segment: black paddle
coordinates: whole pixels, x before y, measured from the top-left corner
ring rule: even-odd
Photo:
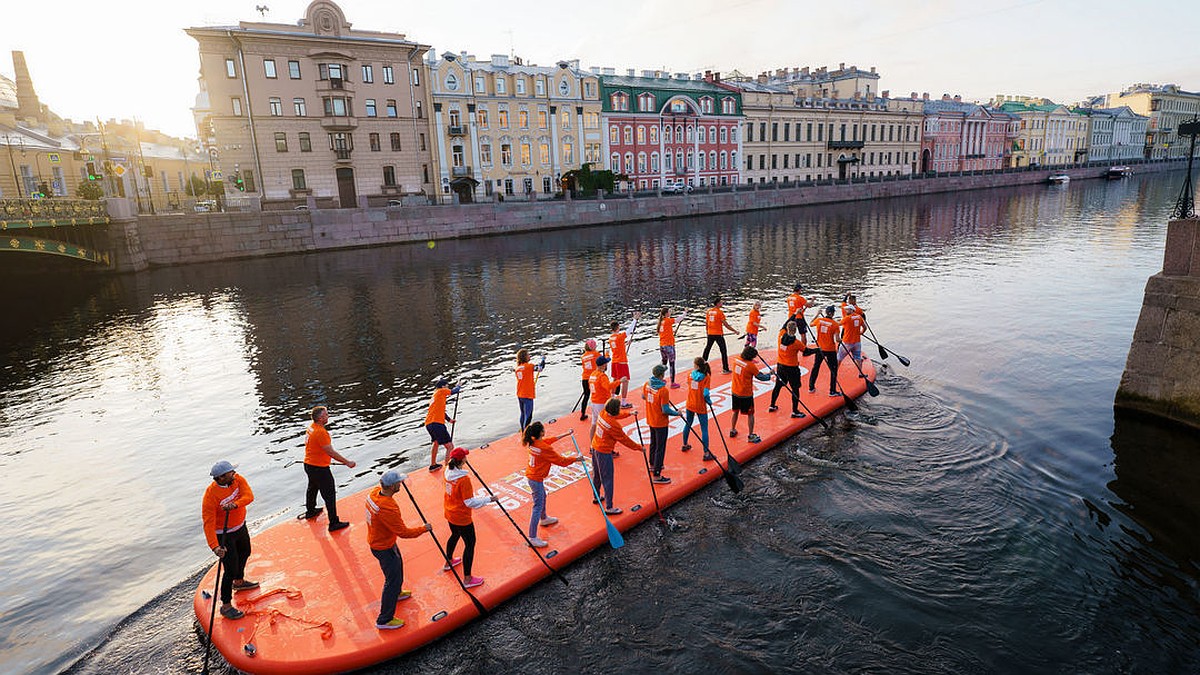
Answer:
[[[878,347],[880,355],[882,359],[887,359],[889,352],[877,341],[876,337],[868,323],[866,322],[865,315],[863,315],[864,324],[871,335],[867,338]],[[904,366],[910,367],[910,360],[894,351],[891,351]]]
[[[827,368],[830,372],[830,376],[831,384],[842,397],[848,410],[856,413],[859,409],[857,403],[842,390],[834,376],[835,372],[834,367],[828,367],[828,362],[826,362]],[[816,366],[815,359],[819,359],[823,358],[824,350],[819,350],[819,343],[814,360],[814,370]],[[817,343],[817,337],[809,325],[808,331],[815,343]],[[836,363],[836,349],[835,351],[835,365]]]
[[[878,396],[879,394],[879,389],[865,374],[858,361],[854,359],[853,354],[848,353],[847,355],[851,360],[860,374],[860,377],[865,381],[868,394],[873,397]]]
[[[216,609],[218,601],[221,572],[223,561],[223,556],[218,558],[218,562],[210,615],[210,623],[208,630],[206,649],[202,672],[205,674],[209,673],[208,666],[212,643],[212,636],[215,620]],[[218,546],[222,549],[224,544],[225,532],[228,528],[229,515],[230,511],[226,510],[222,531],[219,537]]]
[[[455,426],[457,418],[458,403],[461,396],[462,386],[460,383],[459,388],[459,393],[455,395],[455,400],[452,417],[452,420],[449,433],[451,444],[453,447],[453,438]]]
[[[713,460],[721,471],[724,478],[732,492],[739,493],[744,487],[744,483],[739,476],[729,473],[714,455]],[[704,446],[705,452],[711,454],[707,444],[703,442],[702,436],[701,441]],[[684,419],[688,429],[691,430],[691,424]],[[678,410],[672,403],[672,408],[678,412]]]
[[[660,521],[664,524],[667,524],[661,512],[661,508],[658,501],[654,482],[651,469],[649,462],[647,453],[643,452],[644,460],[647,472],[648,479],[651,489],[656,509],[656,513]],[[640,444],[644,447],[645,445],[636,411],[634,413],[636,427]]]
[[[775,377],[783,382],[786,388],[796,396],[797,401],[805,410],[808,414],[822,424],[826,430],[831,429],[825,419],[815,414],[804,402],[798,391],[794,388],[792,384],[785,379],[776,371],[771,369],[770,364],[760,355],[756,356],[775,376]]]
[[[513,519],[509,513],[497,499],[494,503],[499,507],[502,512],[538,557],[541,562],[548,569],[565,585],[569,585],[569,582],[553,567],[548,563],[537,548],[533,546],[525,532]],[[485,481],[474,468],[469,461],[464,460],[464,463],[492,498],[497,497]]]
[[[488,611],[482,603],[466,588],[465,584],[458,571],[452,563],[450,556],[430,527],[428,532],[461,588],[466,593],[481,616],[486,616]],[[401,484],[417,512],[418,516],[424,524],[428,522],[423,514],[421,509],[414,496],[406,484],[406,480],[402,480]]]
[[[708,403],[709,409],[716,427],[727,457],[727,463],[730,472],[736,475],[741,473],[741,467],[735,458],[731,455],[723,432],[719,424],[715,410],[711,403]]]

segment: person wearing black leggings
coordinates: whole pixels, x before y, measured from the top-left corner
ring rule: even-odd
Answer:
[[[452,567],[462,563],[463,569],[463,584],[467,589],[484,584],[484,579],[473,575],[473,566],[476,538],[476,534],[472,517],[472,509],[480,508],[494,501],[496,497],[475,497],[468,472],[462,468],[469,453],[465,448],[458,447],[451,452],[445,475],[444,512],[451,531],[446,546],[447,559],[442,571],[450,571]],[[454,558],[454,552],[460,540],[464,543],[462,558]]]
[[[792,417],[801,418],[805,416],[799,409],[799,391],[801,384],[801,372],[799,368],[799,352],[803,348],[803,344],[797,337],[798,326],[794,320],[789,320],[780,334],[779,345],[777,352],[776,381],[771,397],[768,413],[778,411],[777,402],[780,393],[785,387],[789,389],[792,399]]]

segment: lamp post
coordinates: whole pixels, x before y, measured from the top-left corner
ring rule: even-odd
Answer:
[[[1188,158],[1188,168],[1184,184],[1177,202],[1174,217],[1178,219],[1191,218],[1195,217],[1193,190],[1193,176],[1192,171],[1195,153],[1197,136],[1200,135],[1200,118],[1194,118],[1190,121],[1179,125],[1178,131],[1179,137],[1190,136],[1191,140]]]

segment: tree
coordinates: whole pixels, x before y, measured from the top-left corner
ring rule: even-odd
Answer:
[[[567,173],[573,177],[582,196],[590,196],[595,194],[598,189],[610,193],[614,191],[616,182],[621,177],[608,170],[592,171],[590,163],[586,163],[578,170]]]
[[[192,175],[188,183],[185,187],[185,193],[189,196],[202,196],[208,193],[208,183],[203,179],[196,175]]]
[[[83,181],[77,186],[76,193],[78,197],[87,200],[100,200],[104,195],[102,187],[94,181]]]

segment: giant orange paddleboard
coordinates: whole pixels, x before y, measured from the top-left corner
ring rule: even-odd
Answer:
[[[412,598],[397,604],[396,615],[407,623],[399,630],[382,631],[375,628],[384,576],[366,541],[365,490],[339,500],[338,509],[353,525],[336,533],[328,533],[325,515],[311,521],[290,519],[255,535],[246,577],[261,581],[261,588],[236,595],[235,602],[247,615],[238,621],[217,617],[212,635],[214,645],[232,666],[249,673],[317,674],[349,671],[391,659],[440,638],[482,615],[451,573],[441,571],[445,561],[430,536],[399,540],[405,575],[404,588],[412,590]],[[470,591],[488,611],[552,574],[495,504],[473,511],[478,540],[473,573],[487,581]],[[539,533],[550,545],[540,550],[550,565],[560,570],[589,551],[608,544],[604,520],[579,463],[566,467],[554,467],[546,481],[548,513],[560,519],[556,525],[540,528]],[[521,528],[527,528],[532,502],[524,476],[527,454],[516,434],[472,450],[469,460]],[[658,503],[665,508],[722,476],[715,463],[703,461],[699,439],[692,439],[693,451],[680,452],[683,421],[672,418],[663,473],[673,482],[656,486]],[[744,423],[739,437],[727,440],[731,454],[742,463],[817,422],[812,416],[793,420],[789,415],[790,395],[785,388],[780,395],[780,412],[766,413],[773,382],[755,382],[756,427],[761,443],[747,443]],[[623,532],[656,514],[643,454],[618,445],[621,454],[615,460],[615,505],[624,510],[611,521]],[[406,480],[443,546],[449,534],[442,512],[443,486],[441,474],[420,470]],[[800,362],[807,374],[800,394],[807,407],[824,418],[843,405],[843,397],[828,397],[827,374],[822,371],[815,395],[806,391],[809,356]],[[720,374],[717,360],[710,392],[721,428],[728,433],[731,411],[730,376]],[[216,565],[201,580],[194,596],[194,611],[203,629],[208,630]],[[857,398],[866,391],[866,383],[847,358],[839,371],[839,384],[847,396]],[[547,426],[547,437],[573,429],[584,453],[588,424],[571,415]],[[408,526],[422,522],[402,489],[395,497]],[[710,447],[723,464],[726,458],[715,426],[710,419]],[[636,403],[643,437],[649,441],[640,394]],[[672,400],[682,409],[686,388],[672,390]],[[568,438],[555,445],[564,454],[575,450]],[[638,433],[631,416],[624,430],[636,441]],[[864,360],[863,370],[872,381],[876,375],[872,362]],[[742,479],[753,482],[753,471],[745,471]]]

